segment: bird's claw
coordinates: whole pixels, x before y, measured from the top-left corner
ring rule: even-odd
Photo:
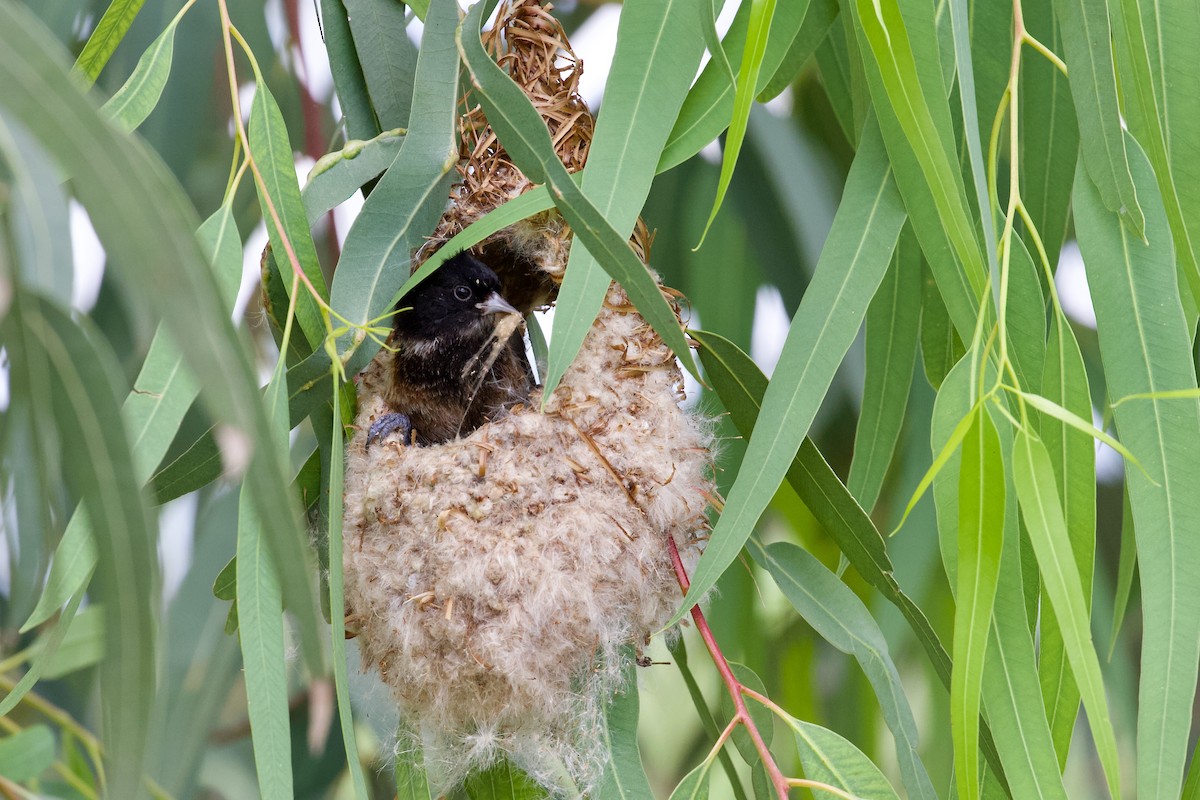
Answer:
[[[369,427],[366,443],[368,447],[376,441],[386,438],[396,432],[400,432],[402,441],[406,444],[411,444],[413,429],[410,419],[404,413],[388,413],[375,420]]]

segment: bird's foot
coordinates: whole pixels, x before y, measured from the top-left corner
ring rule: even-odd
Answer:
[[[368,429],[367,443],[368,447],[376,441],[386,438],[399,430],[403,444],[412,444],[413,438],[413,427],[408,416],[402,413],[388,413],[375,420]]]

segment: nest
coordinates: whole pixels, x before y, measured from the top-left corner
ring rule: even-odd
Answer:
[[[366,445],[371,422],[392,410],[383,399],[394,359],[382,350],[361,378],[356,433],[347,449],[344,565],[348,622],[357,632],[363,660],[392,688],[435,782],[447,786],[505,754],[548,787],[563,767],[584,790],[594,784],[604,765],[599,726],[627,661],[667,620],[681,599],[667,544],[672,539],[688,565],[698,557],[707,526],[707,500],[713,496],[707,422],[681,410],[684,383],[674,355],[638,313],[615,283],[576,360],[543,406],[540,395],[459,439],[429,447],[406,446],[398,436]],[[592,134],[592,118],[575,90],[580,68],[557,22],[536,1],[507,4],[484,43],[528,92],[546,120],[560,156],[569,169],[582,167]],[[550,211],[493,235],[476,253],[501,276],[506,297],[523,310],[552,301],[561,282],[570,246],[570,230]],[[532,186],[503,151],[478,108],[462,115],[462,179],[430,244],[414,257],[414,266],[473,219]],[[631,244],[644,256],[650,240],[640,222]]]

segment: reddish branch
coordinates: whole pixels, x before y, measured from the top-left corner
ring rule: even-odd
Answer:
[[[690,611],[693,620],[723,680],[735,707],[735,713],[730,725],[740,724],[745,726],[767,770],[768,774],[780,800],[788,800],[790,781],[782,774],[747,708],[743,695],[750,691],[734,675],[715,638],[699,606],[695,604]],[[673,539],[668,538],[668,545],[678,582],[682,590],[686,595],[690,582],[679,554],[677,546]]]

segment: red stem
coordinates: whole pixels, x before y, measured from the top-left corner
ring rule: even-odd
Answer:
[[[762,759],[780,800],[787,800],[789,793],[788,779],[782,774],[749,713],[742,694],[747,690],[734,675],[715,638],[699,606],[695,604],[690,612],[694,622],[723,680],[735,707],[734,721],[744,725],[749,733],[757,751]],[[686,595],[690,582],[675,541],[668,536],[668,546],[679,585]]]

